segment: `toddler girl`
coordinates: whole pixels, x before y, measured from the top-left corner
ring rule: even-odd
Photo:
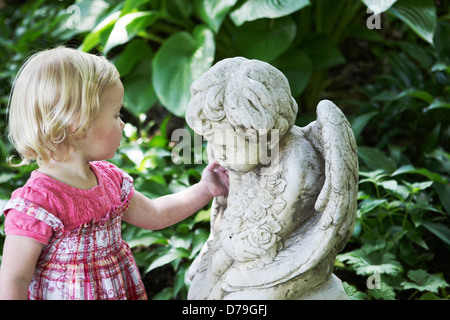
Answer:
[[[204,171],[200,182],[181,192],[152,200],[133,189],[132,178],[114,165],[103,160],[112,158],[119,146],[124,126],[120,116],[124,92],[117,69],[106,58],[62,47],[36,53],[24,64],[14,82],[9,108],[10,139],[22,159],[21,166],[36,160],[38,166],[24,186],[14,191],[4,210],[6,235],[0,272],[0,299],[146,299],[146,293],[130,248],[121,238],[121,220],[146,229],[160,229],[171,225],[198,211],[214,197],[226,194],[228,190],[228,178],[226,170],[214,163],[209,164]]]

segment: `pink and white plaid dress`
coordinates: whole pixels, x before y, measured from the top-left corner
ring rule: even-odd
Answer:
[[[127,209],[132,188],[132,178],[122,171],[105,162],[91,163],[91,168],[96,174],[99,185],[90,190],[83,190],[62,186],[52,179],[36,173],[30,179],[25,188],[31,186],[32,190],[16,192],[26,197],[12,197],[4,209],[7,218],[5,222],[5,234],[26,234],[26,229],[45,235],[51,227],[51,235],[38,260],[33,279],[29,287],[28,294],[29,299],[37,300],[46,299],[70,300],[75,299],[92,300],[121,299],[147,299],[146,293],[136,264],[130,248],[121,238],[121,221],[125,210]],[[26,198],[31,198],[27,195],[35,188],[47,197],[45,202],[54,207],[67,207],[66,212],[79,212],[79,208],[71,208],[74,204],[95,206],[93,210],[84,209],[91,215],[72,218],[65,217],[66,225],[61,218],[61,212],[54,214]],[[39,228],[19,220],[26,215],[25,222],[31,217],[38,221]],[[57,196],[48,194],[54,184],[55,192],[65,192]],[[81,192],[87,197],[79,199],[72,199]],[[8,221],[9,212],[13,212],[12,221]],[[97,201],[93,195],[103,194]],[[56,198],[61,198],[58,204],[54,203]],[[108,209],[102,213],[100,208]],[[24,231],[18,231],[21,227]]]

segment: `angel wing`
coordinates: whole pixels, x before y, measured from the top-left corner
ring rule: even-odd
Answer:
[[[307,277],[306,273],[325,261],[330,264],[334,263],[335,256],[346,244],[352,233],[356,215],[358,174],[358,162],[356,142],[349,123],[339,108],[332,101],[324,100],[317,105],[317,120],[313,122],[304,128],[304,135],[323,157],[325,178],[324,183],[315,203],[316,212],[285,241],[284,248],[279,251],[277,256],[273,262],[261,269],[243,271],[231,268],[227,273],[225,283],[228,291],[236,291],[246,288],[266,288],[274,286],[298,276]],[[327,272],[331,275],[332,265]]]
[[[311,127],[309,131],[309,137],[315,145],[319,147],[325,161],[325,182],[316,202],[315,207],[316,211],[323,213],[322,220],[322,228],[326,229],[332,226],[340,226],[345,220],[354,221],[356,210],[356,202],[358,178],[358,160],[356,142],[352,131],[350,125],[341,110],[332,102],[328,100],[322,100],[317,107],[317,120]],[[346,224],[342,225],[345,229]]]

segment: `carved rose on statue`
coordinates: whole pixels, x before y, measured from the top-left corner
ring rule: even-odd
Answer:
[[[278,214],[285,208],[286,202],[281,196],[287,184],[281,173],[281,167],[278,174],[263,175],[249,174],[241,181],[246,192],[234,195],[233,200],[233,204],[227,217],[232,233],[231,237],[232,239],[229,243],[233,248],[227,252],[233,253],[235,259],[244,262],[246,267],[251,268],[261,267],[272,262],[276,256],[278,249],[281,245],[277,233],[281,230],[281,226],[277,219]],[[254,256],[250,260],[247,251],[253,252]]]
[[[275,234],[281,230],[280,224],[275,221],[272,221],[263,225],[254,227],[248,238],[250,245],[256,248],[265,249],[266,253],[260,256],[261,257],[253,262],[257,267],[261,267],[272,262],[277,254],[277,250],[279,237]]]
[[[252,206],[248,208],[245,215],[249,222],[259,225],[264,224],[266,221],[267,214],[267,210],[264,208],[260,206],[256,205],[252,205]]]
[[[287,184],[286,180],[282,179],[282,177],[280,173],[276,174],[274,174],[267,176],[266,187],[271,190],[276,194],[280,194],[283,193],[285,188]]]
[[[261,190],[258,196],[258,203],[261,207],[266,208],[272,207],[271,206],[274,200],[275,199],[273,194],[270,191],[266,190]]]

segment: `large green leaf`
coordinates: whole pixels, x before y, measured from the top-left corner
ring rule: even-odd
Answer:
[[[382,169],[387,172],[392,172],[397,168],[393,160],[386,156],[383,152],[378,149],[369,147],[360,146],[358,149],[358,155],[368,167],[372,170]]]
[[[224,19],[233,6],[236,4],[237,0],[211,0],[207,1],[201,0],[196,0],[196,8],[197,12],[202,19],[208,27],[216,33],[217,33]]]
[[[88,52],[89,51],[98,45],[102,43],[106,43],[110,34],[114,27],[114,25],[120,16],[120,12],[113,12],[113,13],[104,18],[84,39],[82,43],[79,48],[80,50]]]
[[[120,74],[122,78],[128,75],[135,67],[141,60],[148,56],[154,57],[152,51],[148,45],[144,40],[140,39],[134,39],[128,43],[122,51],[112,59],[113,62]],[[149,68],[149,70],[151,66],[151,62]]]
[[[246,57],[250,59],[256,59],[268,62],[270,62],[278,57],[288,49],[295,38],[297,27],[292,17],[286,17],[275,20],[263,19],[247,23],[237,29],[233,41],[238,54]]]
[[[446,226],[444,224],[440,223],[429,222],[427,221],[428,222],[423,222],[422,225],[429,231],[442,240],[442,241],[448,245],[450,245],[450,229]]]
[[[136,39],[128,44],[121,54],[114,62],[116,65],[123,78],[123,83],[125,91],[124,96],[124,107],[136,116],[146,112],[156,103],[157,98],[151,82],[152,74],[152,65],[153,53],[149,46],[144,41]]]
[[[440,21],[437,26],[434,39],[434,44],[439,56],[440,63],[446,64],[450,63],[450,43],[449,39],[450,29],[450,21]]]
[[[415,168],[414,166],[410,165],[404,165],[399,168],[394,172],[393,172],[391,176],[395,176],[403,174],[418,174],[426,177],[431,180],[435,182],[442,183],[440,184],[446,183],[446,180],[445,180],[437,173],[432,172],[425,168]]]
[[[434,186],[438,194],[440,200],[444,208],[449,215],[450,215],[450,185],[445,183],[435,183]]]
[[[134,11],[139,8],[144,4],[152,0],[126,0],[125,2],[124,0],[123,8],[121,12],[121,16],[123,16]]]
[[[313,65],[311,61],[307,55],[302,51],[293,48],[288,50],[277,59],[273,61],[273,65],[282,71],[287,78],[289,82],[291,90],[292,96],[297,97],[302,93],[308,84],[312,74],[313,69]]]
[[[390,13],[404,22],[417,34],[426,41],[433,45],[433,39],[437,23],[437,16],[435,4],[433,0],[398,0],[389,10]]]
[[[322,70],[330,68],[336,66],[345,62],[345,58],[336,45],[328,35],[319,33],[312,33],[307,36],[302,43],[301,48],[308,56],[311,60],[313,64],[315,70]]]
[[[389,9],[397,0],[362,0],[362,1],[372,12],[372,13],[377,15]]]
[[[248,0],[239,8],[232,12],[230,16],[234,23],[238,26],[242,25],[245,21],[253,21],[262,18],[277,18],[289,15],[294,12],[301,9],[306,6],[310,5],[310,0],[287,0],[283,1],[275,0]]]
[[[119,19],[115,24],[109,36],[104,48],[104,52],[105,54],[110,50],[116,46],[123,44],[129,41],[136,36],[137,33],[142,30],[156,21],[159,16],[159,13],[152,11],[144,11],[140,12],[136,12],[127,14]]]
[[[211,66],[214,59],[215,49],[214,35],[210,30],[203,26],[199,26],[194,31],[193,35],[186,32],[181,32],[174,34],[167,39],[156,54],[153,60],[153,86],[160,101],[169,111],[176,115],[181,117],[185,115],[185,110],[190,98],[190,87],[191,83],[205,72]]]
[[[109,5],[106,1],[100,0],[79,0],[81,1],[76,1],[73,5],[68,7],[66,12],[70,13],[65,25],[61,25],[61,28],[66,28],[67,32],[67,37],[86,32],[93,30],[97,25],[107,11]]]
[[[156,268],[163,266],[172,262],[175,260],[183,258],[188,258],[189,256],[189,252],[187,249],[181,248],[170,248],[167,252],[163,252],[163,254],[155,259],[148,267],[145,271],[145,273],[147,273]]]

